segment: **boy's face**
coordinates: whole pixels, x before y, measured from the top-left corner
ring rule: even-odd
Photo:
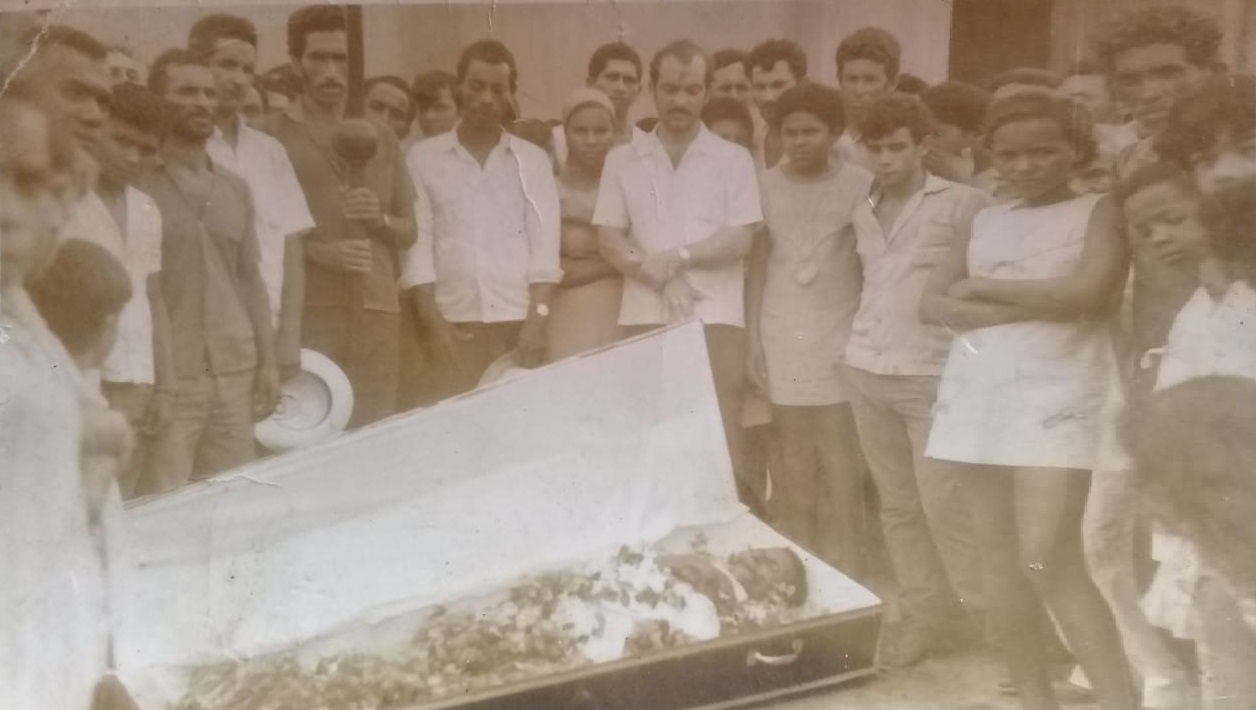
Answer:
[[[839,68],[838,80],[847,114],[847,126],[856,125],[870,103],[891,90],[893,77],[889,76],[884,65],[869,59],[851,59],[844,62]]]
[[[125,186],[133,184],[145,167],[155,159],[159,145],[158,137],[117,119],[112,119],[108,125],[98,158],[101,165],[101,177],[119,186]]]
[[[1199,196],[1180,182],[1168,180],[1147,186],[1127,198],[1124,205],[1128,232],[1134,249],[1147,249],[1159,262],[1176,269],[1197,267],[1205,253],[1205,231],[1198,218]]]
[[[440,90],[435,100],[420,104],[416,113],[416,118],[424,137],[431,137],[445,133],[452,130],[458,121],[459,111],[449,88],[445,87]]]
[[[1217,136],[1212,150],[1194,160],[1193,173],[1199,189],[1206,194],[1210,194],[1225,186],[1256,179],[1256,130],[1237,137],[1232,130],[1227,129],[1220,132]]]
[[[783,149],[791,164],[801,171],[812,172],[821,170],[828,164],[830,152],[837,137],[821,118],[809,112],[795,111],[785,116],[781,124],[781,130]]]
[[[906,127],[899,127],[887,135],[876,139],[865,139],[866,148],[874,163],[874,172],[882,187],[891,187],[901,185],[912,178],[921,171],[924,158],[928,151],[929,137],[918,143]]]
[[[933,151],[955,156],[961,155],[967,149],[971,148],[975,138],[954,124],[937,123],[931,146]]]
[[[787,61],[780,60],[770,69],[755,67],[751,69],[751,91],[754,103],[765,121],[770,122],[774,120],[776,104],[780,96],[788,89],[798,84],[798,80],[793,74]]]
[[[1162,129],[1170,109],[1176,101],[1196,88],[1210,73],[1208,69],[1192,64],[1183,46],[1169,43],[1158,43],[1129,49],[1114,56],[1110,84],[1114,101],[1132,112],[1133,118],[1146,133],[1152,134]]]
[[[717,136],[735,144],[751,149],[753,142],[753,138],[747,131],[744,123],[734,120],[724,119],[711,122],[708,129]]]

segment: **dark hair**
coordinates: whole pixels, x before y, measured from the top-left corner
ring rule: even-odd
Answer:
[[[920,98],[930,110],[936,122],[942,124],[954,125],[964,132],[973,133],[981,132],[992,97],[991,93],[973,84],[957,81],[947,81],[928,88]]]
[[[168,69],[172,66],[196,66],[207,67],[205,59],[199,55],[183,49],[170,49],[161,53],[151,66],[148,79],[148,87],[150,91],[159,97],[163,96],[168,85]]]
[[[639,53],[631,46],[623,42],[614,42],[598,46],[589,59],[587,77],[591,80],[596,79],[605,69],[610,62],[615,60],[628,62],[633,65],[637,73],[638,82],[642,77],[643,64]]]
[[[216,13],[201,18],[192,25],[188,38],[188,49],[193,52],[207,59],[214,53],[219,40],[236,40],[247,43],[256,49],[258,44],[257,32],[252,22],[242,17],[221,13]]]
[[[1060,86],[1062,79],[1058,74],[1045,69],[1029,67],[1018,67],[999,73],[989,82],[988,89],[993,93],[1009,85],[1020,84],[1054,90]]]
[[[448,71],[440,70],[431,70],[416,75],[411,86],[411,93],[417,109],[421,109],[438,101],[442,91],[448,90],[453,99],[458,81],[457,77]]]
[[[464,80],[469,64],[473,61],[478,61],[491,65],[506,64],[509,68],[509,84],[512,92],[516,89],[518,75],[516,62],[512,53],[502,42],[492,39],[483,39],[466,46],[462,51],[457,63],[456,74],[459,81]]]
[[[1164,130],[1154,138],[1155,148],[1160,155],[1188,167],[1198,160],[1201,155],[1211,150],[1221,134],[1227,131],[1234,137],[1246,136],[1256,130],[1256,77],[1241,75],[1229,77],[1211,77],[1195,90],[1177,101],[1170,109]]]
[[[721,121],[734,121],[746,128],[747,134],[753,141],[754,131],[754,125],[749,109],[745,103],[726,96],[718,96],[710,99],[702,108],[700,112],[700,117],[703,123],[709,128],[715,123]]]
[[[166,127],[165,104],[159,96],[147,88],[130,82],[122,82],[112,87],[111,119],[121,122],[146,134],[158,137],[163,135]]]
[[[903,73],[899,75],[895,90],[899,92],[920,96],[931,86],[925,80],[913,74],[907,73]]]
[[[72,355],[81,354],[89,349],[100,336],[107,320],[117,315],[131,298],[132,289],[130,277],[124,266],[106,249],[92,242],[70,238],[60,246],[52,263],[47,269],[26,284],[29,295],[50,329]]]
[[[1188,188],[1193,192],[1197,191],[1193,178],[1176,163],[1161,160],[1137,169],[1120,181],[1114,189],[1114,194],[1118,201],[1124,202],[1136,194],[1154,185],[1165,183],[1176,183]]]
[[[637,121],[635,125],[639,129],[647,133],[653,131],[658,123],[658,118],[653,116],[647,116]]]
[[[687,39],[680,39],[667,44],[652,57],[650,64],[650,84],[657,84],[663,59],[670,56],[676,59],[682,64],[687,66],[696,58],[701,58],[705,68],[705,82],[709,86],[714,72],[713,65],[703,48],[694,41]]]
[[[859,134],[864,141],[884,138],[900,128],[906,128],[917,143],[935,132],[935,121],[927,106],[919,97],[899,92],[893,92],[872,101],[858,125]]]
[[[1121,440],[1134,462],[1133,490],[1155,520],[1195,544],[1204,563],[1243,596],[1256,598],[1256,569],[1249,545],[1256,533],[1256,478],[1251,475],[1256,448],[1256,381],[1246,377],[1211,375],[1190,379],[1152,394],[1144,404],[1128,409],[1120,423]]]
[[[844,64],[849,61],[860,59],[873,61],[884,67],[887,77],[892,80],[899,74],[901,58],[901,46],[895,37],[886,30],[875,27],[867,27],[856,31],[843,39],[836,50],[835,57],[839,78]]]
[[[750,51],[745,60],[746,69],[749,76],[756,69],[770,71],[780,62],[785,61],[796,81],[801,81],[807,77],[807,61],[806,54],[798,43],[787,39],[772,39],[758,44]]]
[[[778,99],[772,126],[778,130],[788,116],[797,113],[807,113],[815,116],[821,121],[835,134],[839,134],[845,129],[845,120],[842,101],[840,92],[830,87],[815,83],[807,82],[787,89]]]
[[[748,55],[745,51],[733,48],[726,48],[716,51],[712,56],[712,72],[717,71],[733,64],[741,64],[748,77],[749,71],[747,65],[747,61]]]
[[[1256,223],[1256,181],[1249,180],[1222,186],[1205,198],[1201,206],[1200,219],[1205,229],[1209,251],[1219,260],[1231,268],[1252,287],[1256,289],[1256,237],[1253,233],[1253,227]]]
[[[1212,68],[1219,59],[1219,49],[1223,34],[1215,21],[1197,10],[1181,5],[1151,5],[1132,9],[1117,16],[1100,34],[1095,44],[1096,57],[1107,72],[1114,70],[1116,56],[1132,49],[1155,44],[1172,44],[1182,48],[1188,61],[1201,68]]]
[[[508,124],[505,129],[510,133],[548,152],[552,151],[553,135],[552,127],[541,119],[519,119]]]
[[[1097,148],[1090,112],[1081,103],[1047,90],[1030,88],[993,101],[988,112],[984,132],[987,145],[998,129],[1007,124],[1018,121],[1042,118],[1057,123],[1064,137],[1074,148],[1079,166],[1087,164],[1095,157]]]
[[[62,47],[79,53],[94,61],[100,62],[106,59],[108,52],[106,46],[89,33],[65,25],[56,24],[45,27],[35,27],[25,35],[23,44],[30,47],[35,53],[45,47]]]
[[[411,99],[410,88],[402,78],[394,75],[380,75],[365,79],[363,86],[363,94],[369,93],[370,89],[376,85],[381,83],[390,85],[402,92],[406,96],[408,103]]]
[[[348,32],[347,10],[343,5],[328,4],[307,6],[299,9],[290,15],[287,24],[287,40],[289,56],[298,58],[304,55],[308,35],[315,32]]]

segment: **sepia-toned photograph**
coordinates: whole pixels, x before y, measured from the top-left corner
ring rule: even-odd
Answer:
[[[1256,710],[1256,0],[238,0],[0,0],[0,710]]]

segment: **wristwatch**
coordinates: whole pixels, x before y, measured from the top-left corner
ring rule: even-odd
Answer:
[[[691,258],[691,253],[686,247],[682,247],[677,250],[677,256],[681,259],[682,263],[688,263]]]
[[[541,303],[535,306],[534,310],[536,314],[541,317],[548,317],[550,311],[547,304]]]

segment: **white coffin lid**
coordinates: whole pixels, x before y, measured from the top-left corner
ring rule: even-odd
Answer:
[[[628,542],[655,541],[677,527],[725,522],[744,512],[737,498],[700,324],[691,323],[646,335],[598,352],[559,363],[428,409],[398,416],[318,446],[269,459],[167,495],[140,501],[127,511],[122,555],[115,565],[114,614],[119,675],[145,674],[145,669],[263,653],[324,634],[355,619],[380,618],[496,588],[528,572],[585,559]]]

